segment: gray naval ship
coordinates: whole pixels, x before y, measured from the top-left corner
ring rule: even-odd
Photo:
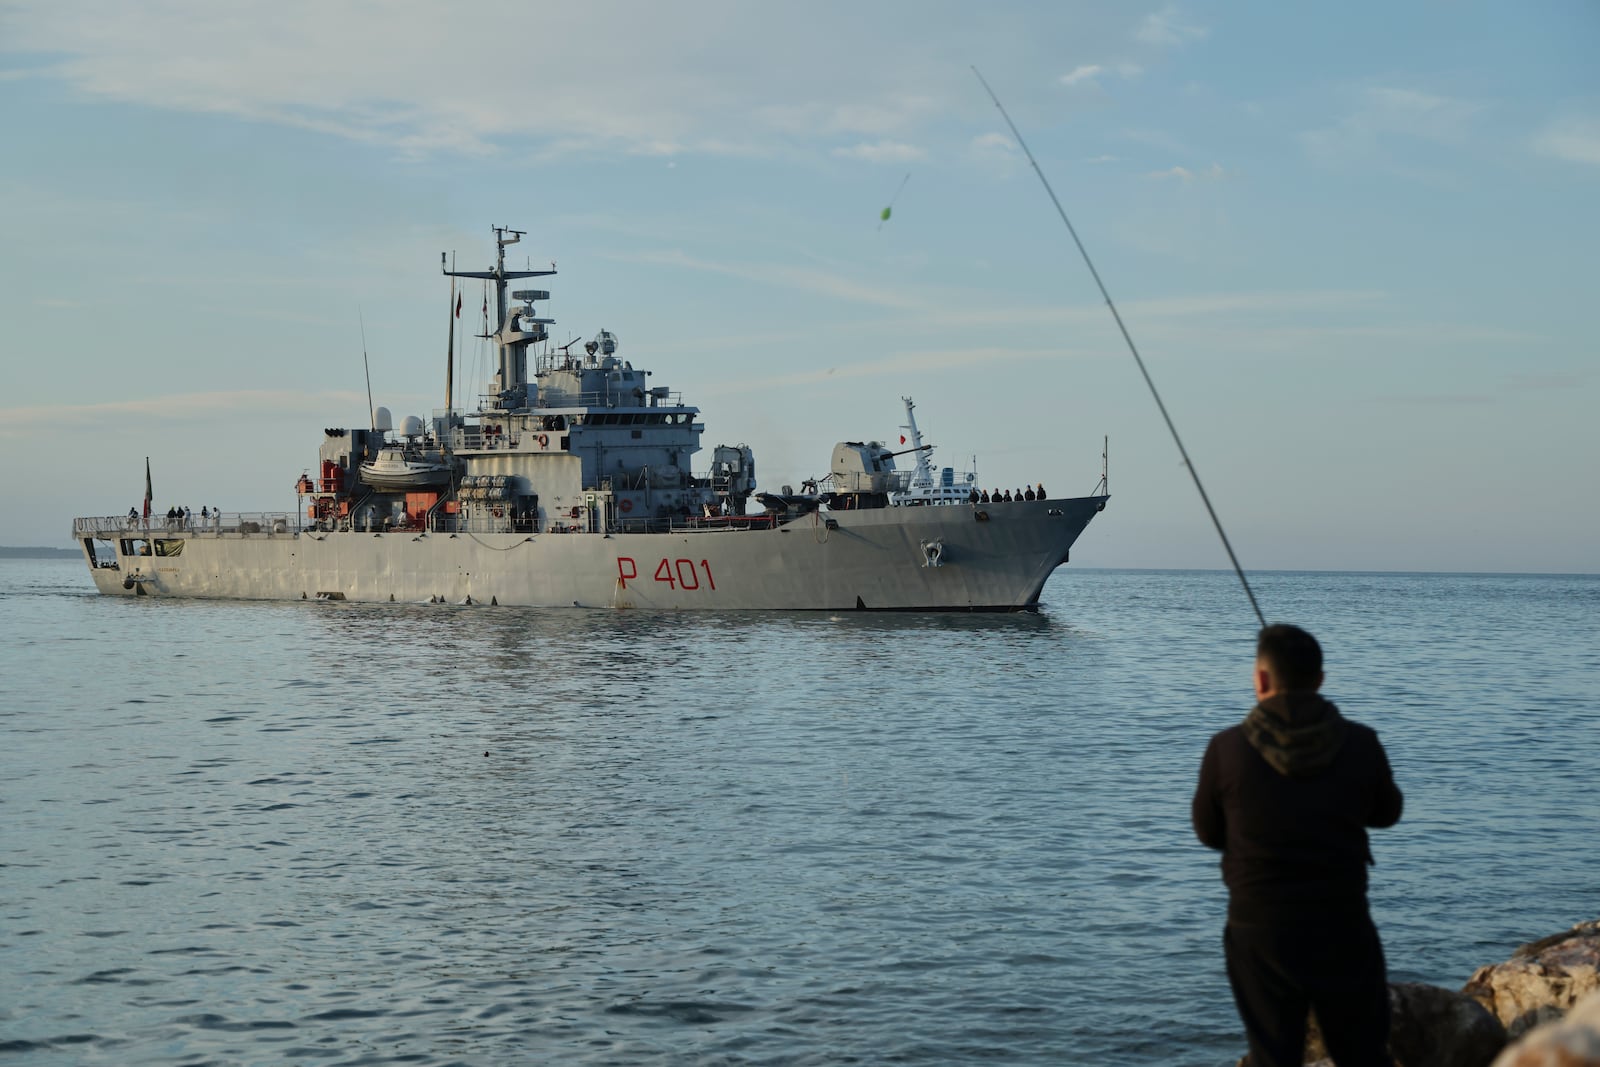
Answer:
[[[758,493],[752,449],[718,444],[702,472],[692,467],[704,428],[696,407],[621,356],[617,338],[603,329],[577,351],[552,344],[538,306],[551,298],[543,289],[507,291],[509,281],[556,274],[554,270],[506,270],[504,251],[526,233],[496,226],[497,256],[491,271],[442,271],[451,278],[481,279],[494,288],[496,371],[475,412],[455,411],[447,385],[446,407],[427,421],[375,409],[369,427],[325,429],[316,468],[300,476],[297,513],[207,514],[169,520],[147,514],[77,518],[73,529],[100,593],[130,596],[315,600],[645,609],[1015,611],[1036,609],[1043,585],[1108,498],[1104,476],[1094,496],[985,502],[975,489],[954,485],[949,467],[936,485],[913,422],[914,448],[897,452],[875,440],[837,443],[825,478]],[[896,469],[895,457],[914,453],[914,470]]]

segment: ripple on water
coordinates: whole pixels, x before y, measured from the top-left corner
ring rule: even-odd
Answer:
[[[0,620],[0,650],[20,648],[19,635],[135,632],[162,655],[119,655],[116,671],[84,671],[82,643],[35,643],[7,701],[5,892],[0,988],[10,1052],[22,1061],[74,1057],[118,1062],[625,1063],[1091,1062],[1221,1066],[1242,1051],[1219,955],[1223,894],[1214,857],[1191,841],[1187,805],[1204,739],[1242,714],[1251,634],[1218,623],[1238,617],[1231,575],[1068,571],[1051,581],[1047,614],[1020,619],[751,616],[704,618],[617,613],[242,604],[145,604],[75,594],[24,598]],[[1600,582],[1590,579],[1273,575],[1264,584],[1283,611],[1321,620],[1335,702],[1381,731],[1409,801],[1406,820],[1375,836],[1374,905],[1395,976],[1452,986],[1521,942],[1592,916],[1593,881],[1567,861],[1586,849],[1600,722],[1592,697],[1600,635]]]

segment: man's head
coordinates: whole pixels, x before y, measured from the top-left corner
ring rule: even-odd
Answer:
[[[1255,672],[1255,686],[1258,699],[1289,691],[1319,689],[1323,681],[1322,652],[1319,644],[1311,634],[1296,626],[1279,623],[1264,627],[1259,633]]]

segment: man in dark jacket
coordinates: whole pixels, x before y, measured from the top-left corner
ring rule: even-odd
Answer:
[[[1314,1010],[1329,1053],[1339,1067],[1391,1064],[1386,1050],[1389,1018],[1385,961],[1367,906],[1367,867],[1372,861],[1365,828],[1393,826],[1401,815],[1402,799],[1375,731],[1348,720],[1317,692],[1323,681],[1321,649],[1313,636],[1297,627],[1276,623],[1260,631],[1254,674],[1257,703],[1243,722],[1213,736],[1205,753],[1191,813],[1199,841],[1222,852],[1222,873],[1230,894],[1224,941],[1228,978],[1249,1040],[1251,1067],[1300,1067],[1309,1008]]]

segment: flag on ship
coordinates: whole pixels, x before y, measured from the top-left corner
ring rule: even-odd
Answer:
[[[143,505],[143,520],[148,521],[150,515],[153,495],[149,459],[147,456],[146,463],[146,484]]]

